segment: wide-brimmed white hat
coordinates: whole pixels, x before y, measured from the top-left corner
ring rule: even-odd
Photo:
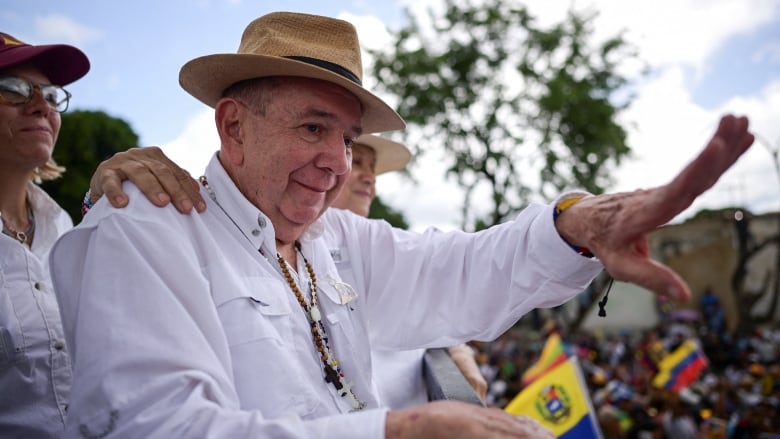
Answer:
[[[375,151],[376,157],[375,173],[378,175],[383,173],[402,169],[408,164],[411,159],[411,152],[403,144],[375,135],[363,135],[355,139],[354,143],[364,145],[371,148]]]
[[[396,130],[406,127],[403,119],[386,103],[363,87],[362,82],[363,73],[360,48],[356,31],[353,25],[345,21],[322,16],[285,12],[275,12],[256,19],[246,27],[236,54],[217,54],[200,57],[187,62],[181,69],[179,79],[181,86],[192,95],[213,108],[222,96],[225,89],[237,82],[254,78],[274,76],[293,76],[324,80],[341,86],[355,95],[363,105],[363,130],[368,133]]]

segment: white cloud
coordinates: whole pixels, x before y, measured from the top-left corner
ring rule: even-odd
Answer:
[[[377,17],[365,15],[357,15],[349,13],[342,13],[337,17],[353,24],[358,32],[361,47],[364,54],[367,49],[375,50],[384,48],[391,42],[391,36],[383,22]]]
[[[194,115],[186,125],[184,131],[174,140],[161,146],[166,155],[192,175],[196,177],[202,175],[205,168],[214,152],[221,147],[214,120],[214,109],[204,108]]]
[[[413,230],[421,231],[428,227],[436,227],[442,230],[449,230],[460,229],[461,214],[460,207],[463,203],[463,192],[453,183],[444,180],[445,164],[441,151],[434,151],[421,157],[414,169],[414,175],[420,183],[415,183],[396,173],[383,174],[377,178],[377,192],[385,203],[401,211]]]
[[[47,15],[49,16],[35,17],[34,22],[35,34],[47,43],[52,41],[69,43],[81,47],[86,43],[100,38],[102,34],[100,31],[78,23],[68,16],[60,15]]]
[[[751,58],[754,63],[768,62],[773,63],[780,63],[780,40],[775,41],[768,41],[755,52]]]
[[[746,33],[777,18],[780,13],[780,2],[773,0],[749,0],[743,1],[721,0],[671,0],[651,2],[628,2],[620,0],[574,0],[575,10],[597,11],[597,16],[594,38],[601,39],[612,36],[621,31],[625,31],[627,39],[637,46],[642,57],[654,66],[682,64],[701,70],[710,56],[729,38],[739,34]],[[555,2],[530,2],[529,9],[539,17],[541,23],[553,23],[562,19],[566,10]]]

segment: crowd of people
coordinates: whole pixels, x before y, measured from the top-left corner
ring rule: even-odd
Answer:
[[[700,297],[699,308],[681,319],[659,303],[660,322],[656,327],[605,333],[579,330],[560,334],[579,360],[599,424],[606,438],[780,438],[780,325],[746,331],[729,329],[716,295],[707,289]],[[505,406],[522,388],[521,375],[538,357],[549,331],[529,329],[521,323],[492,343],[473,343],[478,351],[480,367],[489,382],[488,403],[500,407]],[[665,353],[671,352],[685,340],[692,338],[698,340],[708,361],[708,366],[693,383],[677,392],[657,388],[651,383],[658,370],[658,360]]]

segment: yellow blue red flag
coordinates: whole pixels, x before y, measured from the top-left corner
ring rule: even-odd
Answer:
[[[662,388],[676,392],[696,381],[703,370],[707,368],[709,364],[705,354],[701,350],[697,342],[691,339],[688,339],[672,352],[663,357],[658,366],[659,371],[653,379],[653,385],[658,388]]]
[[[552,333],[547,339],[537,362],[527,369],[522,376],[522,382],[523,386],[527,385],[531,382],[543,375],[549,370],[564,362],[570,355],[570,350],[557,333]]]
[[[602,438],[601,432],[596,421],[587,388],[582,377],[576,357],[571,357],[546,372],[528,385],[505,407],[505,411],[512,414],[528,416],[538,421],[553,432],[557,438],[571,439],[576,438]]]

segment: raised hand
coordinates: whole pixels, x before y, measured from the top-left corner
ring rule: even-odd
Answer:
[[[722,117],[715,133],[701,153],[691,162],[669,183],[655,188],[630,192],[585,197],[559,215],[556,221],[556,226],[561,236],[570,244],[587,248],[600,259],[611,276],[617,280],[634,283],[658,294],[681,300],[689,300],[691,291],[681,277],[668,267],[651,259],[649,253],[648,234],[658,227],[665,224],[688,207],[700,195],[715,184],[720,177],[753,143],[754,137],[748,130],[748,118],[727,115]]]

